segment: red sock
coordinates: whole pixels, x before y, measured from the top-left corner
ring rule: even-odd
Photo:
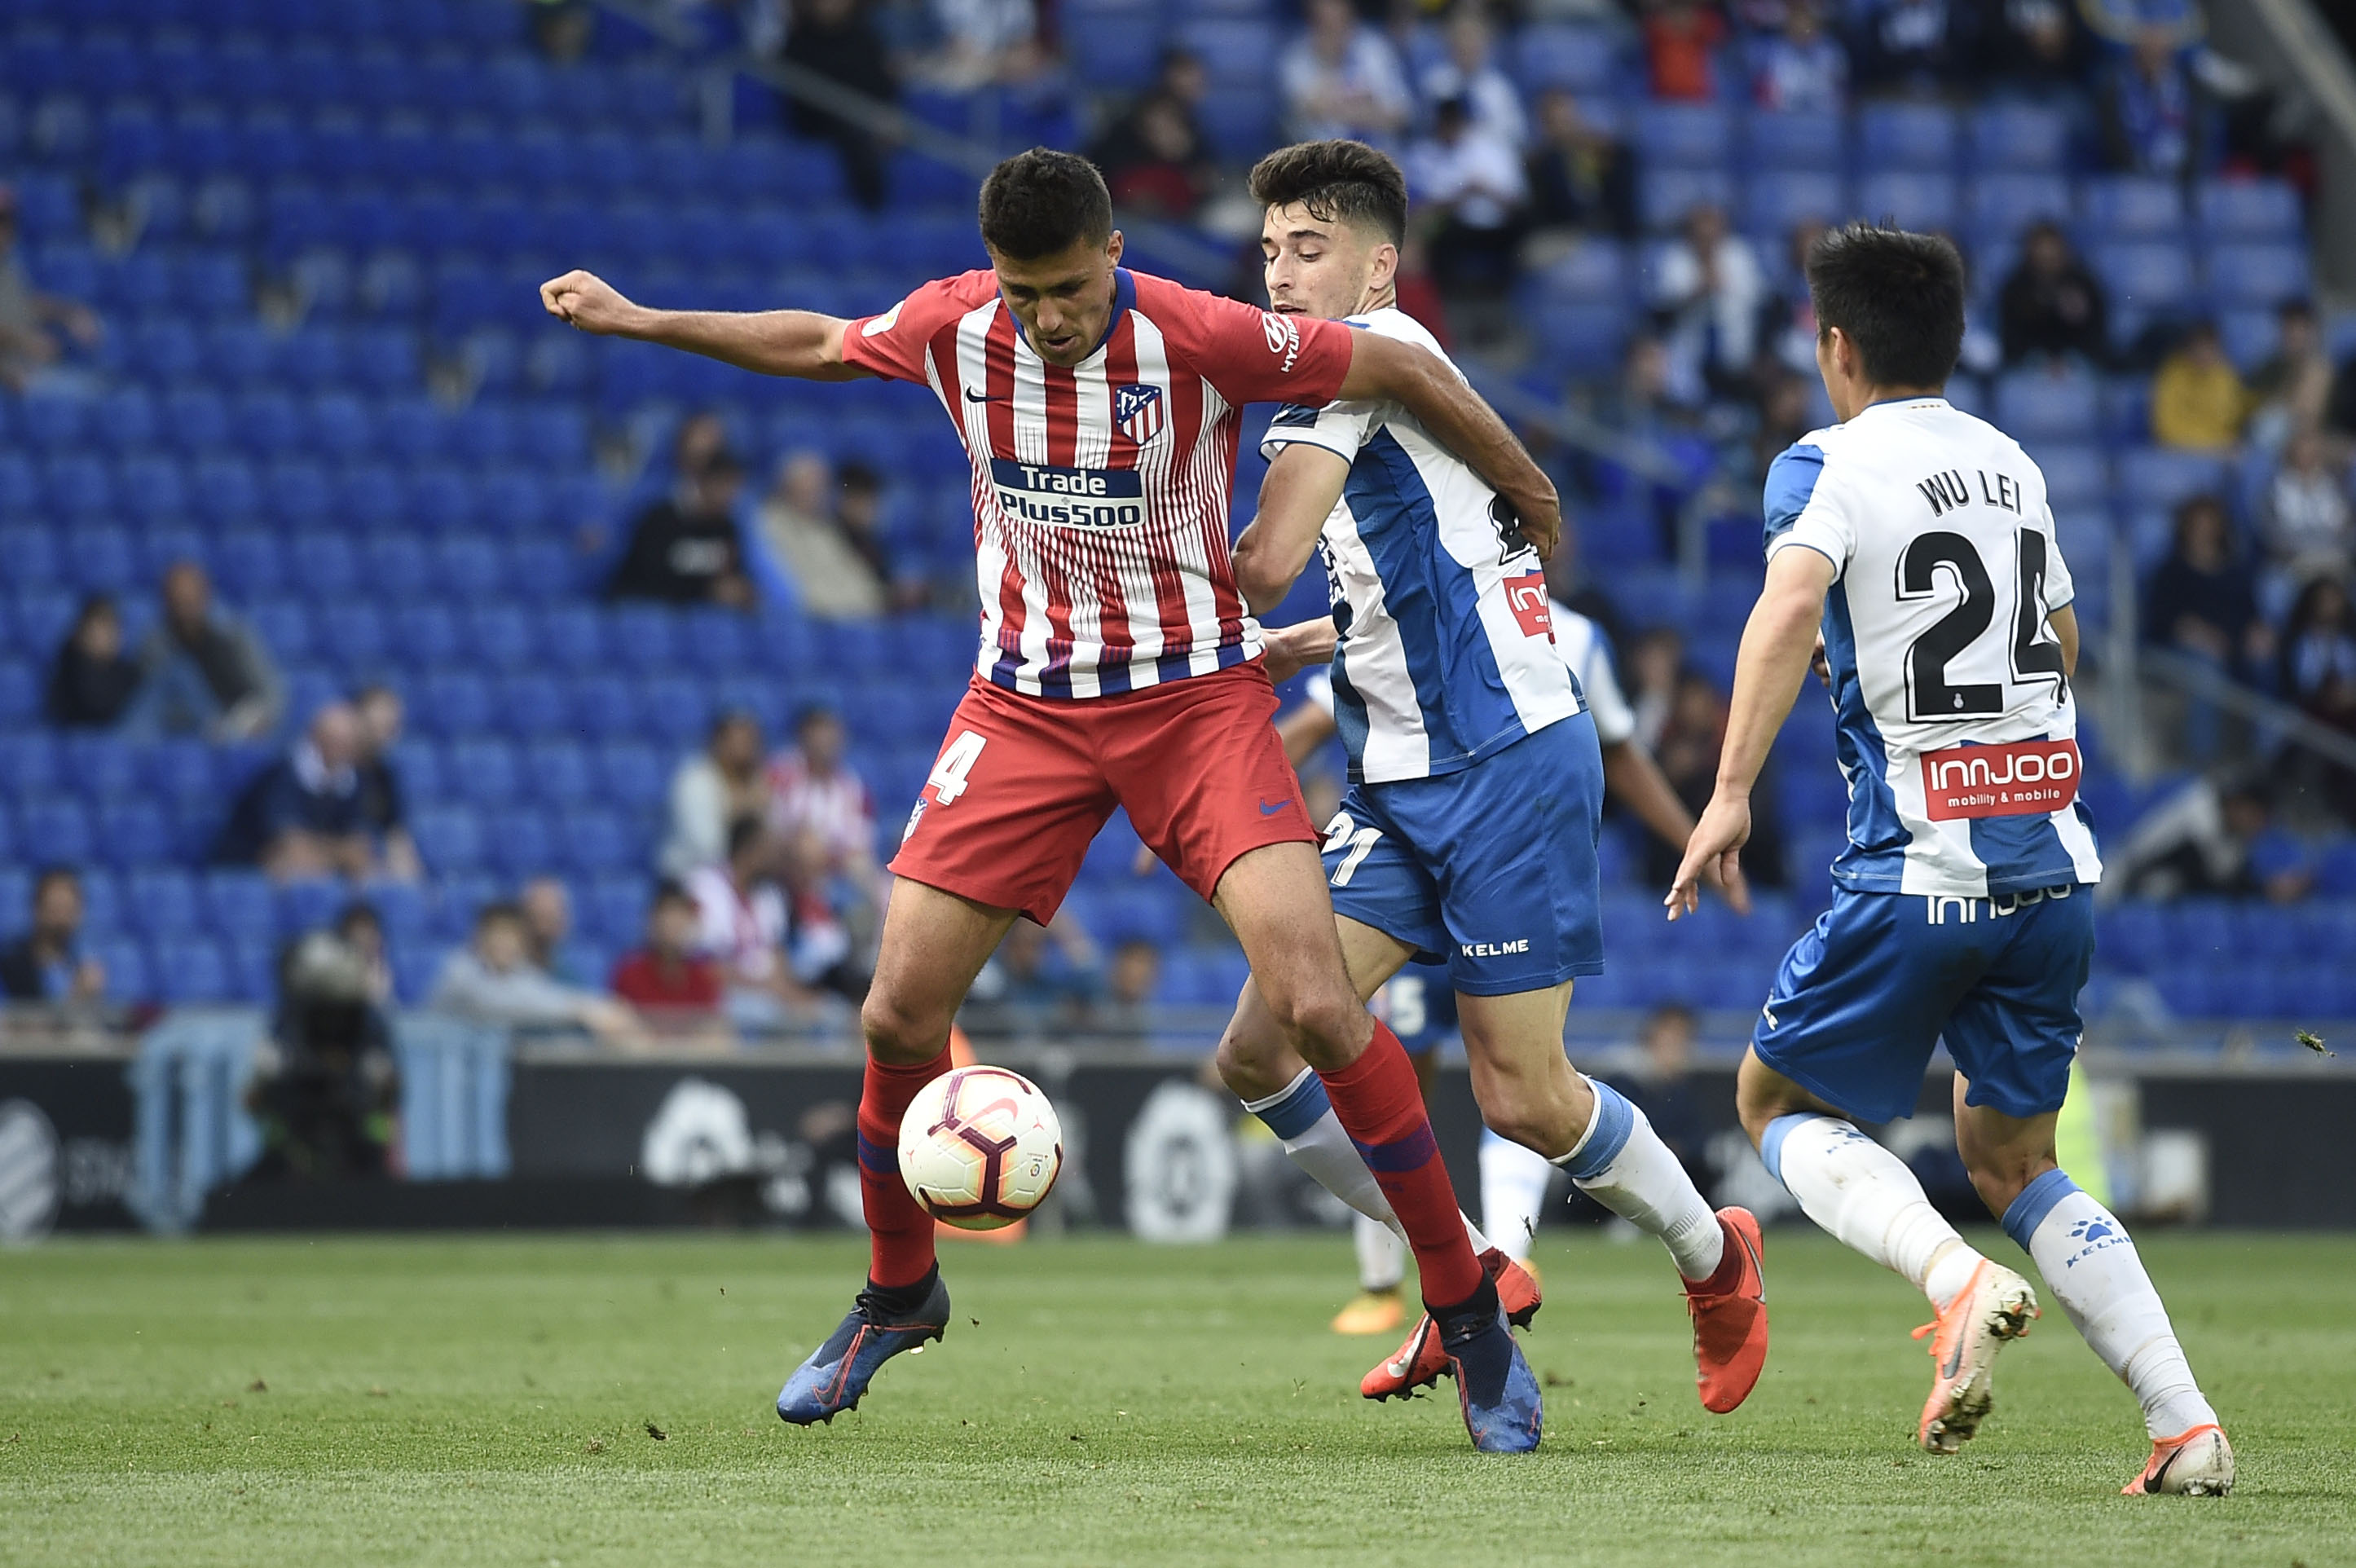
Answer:
[[[1482,1270],[1471,1248],[1453,1188],[1436,1144],[1415,1071],[1398,1037],[1387,1026],[1376,1020],[1372,1041],[1357,1060],[1337,1073],[1320,1073],[1333,1108],[1399,1219],[1416,1255],[1424,1299],[1438,1305],[1452,1305],[1472,1296],[1482,1283]]]
[[[951,1053],[946,1045],[934,1059],[906,1067],[867,1060],[857,1121],[857,1143],[864,1218],[871,1233],[871,1281],[882,1286],[907,1285],[923,1278],[935,1262],[935,1222],[909,1193],[896,1164],[901,1121],[909,1103],[926,1084],[951,1069]]]

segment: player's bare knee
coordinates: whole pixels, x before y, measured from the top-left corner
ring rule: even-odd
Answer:
[[[945,1021],[919,1016],[915,1011],[902,1004],[886,988],[879,986],[871,990],[861,1009],[862,1030],[869,1055],[878,1061],[896,1065],[911,1065],[929,1060],[939,1052],[948,1029]]]
[[[1337,1070],[1354,1059],[1365,1036],[1365,1008],[1344,985],[1317,987],[1267,998],[1272,1017],[1288,1043],[1307,1063],[1323,1070]]]
[[[1281,1043],[1264,1025],[1255,1028],[1240,1011],[1224,1031],[1215,1054],[1215,1065],[1224,1086],[1246,1101],[1261,1100],[1284,1089],[1279,1064],[1285,1054]]]
[[[2050,1152],[1991,1151],[1965,1150],[1966,1170],[1974,1187],[1991,1214],[2000,1217],[2008,1210],[2023,1190],[2040,1175],[2058,1167]]]

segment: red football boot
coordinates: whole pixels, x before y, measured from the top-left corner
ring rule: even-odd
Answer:
[[[1730,1266],[1734,1275],[1723,1290],[1699,1294],[1689,1284],[1685,1294],[1693,1326],[1697,1389],[1704,1407],[1716,1414],[1730,1412],[1747,1398],[1761,1376],[1768,1350],[1769,1332],[1762,1265],[1763,1252],[1759,1221],[1748,1209],[1731,1207],[1718,1210],[1727,1251],[1722,1277]]]

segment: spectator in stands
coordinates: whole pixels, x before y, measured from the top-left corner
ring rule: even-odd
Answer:
[[[2104,154],[2108,166],[2119,171],[2187,179],[2213,163],[2213,143],[2221,126],[2196,80],[2189,58],[2161,27],[2142,33],[2124,56],[2113,60],[2104,74],[2097,93]]]
[[[930,18],[940,38],[940,47],[918,63],[915,72],[926,83],[954,93],[969,92],[992,83],[1021,83],[1037,77],[1045,62],[1039,46],[1037,11],[1033,0],[929,0]]]
[[[643,599],[676,605],[712,604],[745,611],[753,607],[756,598],[734,510],[743,488],[744,468],[733,454],[722,451],[683,475],[677,492],[648,507],[636,521],[629,542],[605,588],[608,598]]]
[[[472,943],[450,953],[426,1004],[431,1010],[477,1022],[525,1028],[579,1028],[608,1043],[626,1040],[638,1032],[636,1019],[625,1004],[557,981],[530,962],[529,929],[522,912],[512,903],[496,902],[484,906],[478,915]]]
[[[1161,983],[1161,951],[1153,942],[1139,936],[1119,941],[1106,972],[1103,996],[1090,1013],[1090,1023],[1108,1034],[1146,1035],[1162,1026],[1155,1000]]]
[[[1698,1032],[1696,1015],[1682,1004],[1671,1003],[1655,1008],[1640,1024],[1638,1040],[1644,1061],[1625,1092],[1639,1107],[1681,1165],[1705,1191],[1716,1178],[1707,1161],[1707,1146],[1716,1125],[1708,1099],[1691,1079],[1692,1057]]]
[[[280,677],[258,637],[241,619],[214,605],[209,580],[201,566],[183,560],[168,566],[163,584],[164,616],[140,650],[141,688],[123,722],[136,735],[198,736],[219,742],[251,740],[268,735],[279,723],[285,697]]]
[[[2008,365],[2034,359],[2076,360],[2098,369],[2108,360],[2107,297],[2102,284],[2079,257],[2059,226],[2048,220],[2032,224],[2023,238],[2019,263],[2000,288],[1999,313],[2003,357]]]
[[[789,908],[776,880],[778,843],[758,818],[742,818],[731,824],[724,862],[694,869],[684,880],[699,908],[699,929],[695,950],[718,961],[727,986],[726,1006],[731,1017],[742,1026],[772,1027],[811,1000],[787,960],[785,947],[791,923]]]
[[[1977,40],[1981,76],[1999,91],[2048,104],[2083,104],[2083,83],[2088,76],[2086,37],[2068,0],[2000,0],[1982,5]]]
[[[1118,210],[1181,220],[1190,219],[1215,187],[1218,167],[1194,107],[1202,90],[1200,63],[1181,49],[1164,56],[1160,81],[1137,100],[1089,152],[1103,173]],[[1172,82],[1192,82],[1192,97],[1187,90]]]
[[[2151,417],[2153,438],[2162,446],[2194,451],[2228,451],[2237,445],[2250,412],[2249,393],[2224,351],[2216,326],[2203,320],[2190,327],[2179,347],[2162,361],[2152,387]]]
[[[374,1006],[389,1007],[394,1000],[394,984],[386,936],[380,915],[374,907],[366,901],[356,900],[347,905],[337,915],[330,929],[357,956],[362,967],[367,994]]]
[[[2219,499],[2203,494],[2189,499],[2177,509],[2173,549],[2154,574],[2146,595],[2145,634],[2150,641],[2244,682],[2275,652],[2272,630],[2259,614],[2252,573],[2235,557],[2227,511]],[[2186,742],[2196,759],[2206,760],[2216,750],[2217,723],[2214,708],[2196,702],[2188,715]]]
[[[1494,60],[1494,30],[1478,0],[1461,0],[1446,27],[1446,56],[1426,67],[1419,84],[1423,102],[1434,108],[1452,98],[1465,99],[1471,130],[1517,153],[1529,141],[1529,124],[1518,88]]]
[[[2322,577],[2308,583],[2296,602],[2285,628],[2277,679],[2279,694],[2316,721],[2347,735],[2356,735],[2356,610],[2352,610],[2347,585],[2339,578]],[[2301,751],[2293,763],[2294,777],[2308,783],[2346,822],[2356,822],[2356,771]]]
[[[814,832],[824,848],[830,874],[849,875],[866,885],[873,872],[875,818],[873,798],[863,779],[847,765],[848,736],[839,714],[820,703],[803,707],[794,722],[795,745],[772,757],[767,768],[768,826],[786,838],[809,831]]]
[[[1378,30],[1362,22],[1350,0],[1308,0],[1308,28],[1284,50],[1278,67],[1288,134],[1296,141],[1344,137],[1380,142],[1404,129],[1412,112],[1412,99],[1400,64],[1389,40]]]
[[[575,64],[584,57],[594,38],[595,7],[589,0],[531,0],[530,31],[533,44],[549,61],[561,66]]]
[[[609,986],[616,995],[650,1015],[653,1022],[719,1013],[723,1000],[723,978],[719,961],[695,950],[701,923],[697,902],[679,882],[667,878],[659,885],[648,914],[643,946],[625,956],[616,965]]]
[[[2262,785],[2253,779],[2223,787],[2211,778],[2198,777],[2135,822],[2115,853],[2105,851],[2106,875],[2097,896],[2108,903],[2124,897],[2161,899],[2187,897],[2263,897],[2278,905],[2297,902],[2311,893],[2316,876],[2297,837],[2273,823],[2271,807]]]
[[[1862,0],[1849,10],[1849,54],[1857,84],[1869,91],[1933,94],[1956,85],[1970,63],[1969,28],[1974,18],[1970,6],[1944,0]]]
[[[359,689],[352,700],[359,722],[359,748],[356,767],[359,789],[359,815],[367,832],[375,838],[380,858],[375,875],[406,883],[422,879],[423,865],[407,825],[406,799],[392,754],[402,735],[406,711],[401,696],[390,687],[373,683]]]
[[[864,997],[867,977],[856,965],[851,926],[865,891],[833,871],[831,846],[815,828],[806,826],[776,836],[777,883],[786,903],[787,921],[785,951],[796,982],[814,992],[831,992],[855,1002]]]
[[[1095,942],[1067,911],[1044,928],[1026,918],[1015,919],[977,985],[977,995],[1025,1016],[1025,1022],[1053,1026],[1077,1026],[1102,990],[1102,960]]]
[[[1654,288],[1654,305],[1665,325],[1672,385],[1687,403],[1700,403],[1705,387],[1732,396],[1745,391],[1753,359],[1760,307],[1766,293],[1763,274],[1749,242],[1731,231],[1723,209],[1703,202],[1686,214],[1680,237],[1663,251]]]
[[[2326,399],[2322,423],[2324,427],[2336,442],[2342,444],[2356,440],[2356,353],[2351,353],[2334,372]]]
[[[1529,222],[1536,231],[1564,230],[1633,237],[1638,230],[1633,160],[1618,139],[1590,124],[1580,113],[1577,100],[1568,90],[1553,89],[1541,95],[1537,104],[1538,140],[1527,161],[1526,183],[1530,193]]]
[[[1794,376],[1811,382],[1818,377],[1815,354],[1818,332],[1813,300],[1805,282],[1805,260],[1811,247],[1827,226],[1820,217],[1809,217],[1794,225],[1787,240],[1787,263],[1782,290],[1769,290],[1762,308],[1757,336],[1761,386],[1771,389]]]
[[[2264,509],[2266,546],[2275,563],[2299,580],[2322,575],[2344,577],[2356,566],[2356,522],[2345,478],[2329,463],[2325,442],[2319,432],[2309,427],[2292,435],[2283,449],[2281,463],[2269,485]]]
[[[1664,626],[1648,629],[1638,636],[1630,646],[1628,693],[1636,722],[1635,739],[1657,756],[1676,698],[1677,685],[1684,658],[1683,638],[1674,628]]]
[[[590,983],[569,949],[573,929],[573,908],[568,887],[562,880],[550,875],[528,878],[519,889],[517,903],[525,919],[529,956],[535,966],[563,983],[579,985]]]
[[[890,611],[920,606],[926,591],[920,577],[894,581],[893,564],[879,534],[883,482],[871,467],[858,462],[844,463],[838,478],[821,455],[806,450],[789,455],[780,464],[776,483],[760,509],[762,532],[767,546],[795,581],[804,610],[824,620],[870,618]]]
[[[277,882],[341,875],[357,880],[369,876],[378,868],[373,839],[364,820],[357,764],[360,745],[358,715],[348,703],[331,702],[316,710],[305,736],[249,783],[234,803],[216,847],[215,859],[223,864],[257,865]]]
[[[1675,792],[1697,817],[1714,792],[1728,711],[1725,698],[1709,676],[1690,668],[1678,673],[1655,757]],[[1752,832],[1741,853],[1741,870],[1755,886],[1781,887],[1785,883],[1781,822],[1772,807],[1757,804],[1776,800],[1772,788],[1755,793]],[[1653,835],[1646,838],[1647,875],[1653,885],[1665,886],[1675,878],[1681,849]]]
[[[1773,459],[1809,433],[1814,424],[1806,381],[1773,365],[1762,381],[1757,411],[1757,427],[1751,445],[1751,482],[1762,485]]]
[[[17,203],[13,188],[0,183],[0,385],[19,392],[59,361],[64,351],[56,333],[60,332],[84,349],[98,343],[102,330],[99,317],[84,305],[36,289],[16,252]]]
[[[1752,96],[1761,107],[1773,112],[1837,113],[1847,106],[1848,65],[1847,51],[1837,38],[1826,31],[1821,16],[1809,0],[1798,0],[1787,9],[1782,29],[1758,46]]]
[[[681,761],[669,785],[669,826],[659,861],[665,875],[681,879],[701,867],[719,865],[725,857],[730,830],[734,822],[763,818],[770,806],[769,787],[762,766],[764,741],[758,720],[742,710],[728,710],[714,719],[704,750]]]
[[[1717,57],[1727,38],[1727,24],[1718,6],[1704,0],[1644,0],[1641,26],[1652,95],[1657,99],[1675,102],[1708,102],[1717,96]]]
[[[260,1133],[262,1155],[245,1179],[257,1182],[364,1179],[387,1175],[398,1129],[401,1087],[387,1017],[369,992],[368,970],[359,954],[331,931],[313,930],[290,946],[280,964],[280,1003],[241,1097]]]
[[[84,916],[84,902],[79,875],[69,867],[50,866],[42,870],[33,884],[29,930],[0,950],[0,995],[14,1003],[89,1003],[102,998],[107,978],[102,964],[80,951],[79,940]]]
[[[2249,377],[2248,391],[2254,406],[2248,431],[2252,439],[2268,450],[2280,450],[2293,432],[2322,426],[2331,391],[2332,371],[2313,305],[2304,299],[2286,303],[2277,310],[2277,339],[2275,349]]]
[[[888,62],[888,52],[861,0],[796,0],[793,23],[781,49],[781,59],[824,78],[838,86],[885,104],[896,102],[898,88]],[[831,143],[837,150],[851,194],[870,211],[881,210],[887,198],[885,148],[873,130],[857,121],[798,100],[789,100],[786,113],[796,135]]]
[[[1430,230],[1430,253],[1434,278],[1457,309],[1477,303],[1501,306],[1514,278],[1514,259],[1526,189],[1521,158],[1515,147],[1474,126],[1468,100],[1461,96],[1443,101],[1435,109],[1431,134],[1410,148],[1404,164],[1410,188],[1415,192],[1419,222]]]
[[[48,715],[53,724],[65,728],[107,728],[123,717],[136,693],[141,677],[139,665],[124,652],[123,632],[118,608],[112,596],[101,593],[87,596],[53,663],[47,696]]]

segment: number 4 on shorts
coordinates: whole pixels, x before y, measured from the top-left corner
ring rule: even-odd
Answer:
[[[987,743],[987,737],[969,728],[961,732],[944,748],[926,780],[937,805],[949,805],[967,789],[969,774]]]

